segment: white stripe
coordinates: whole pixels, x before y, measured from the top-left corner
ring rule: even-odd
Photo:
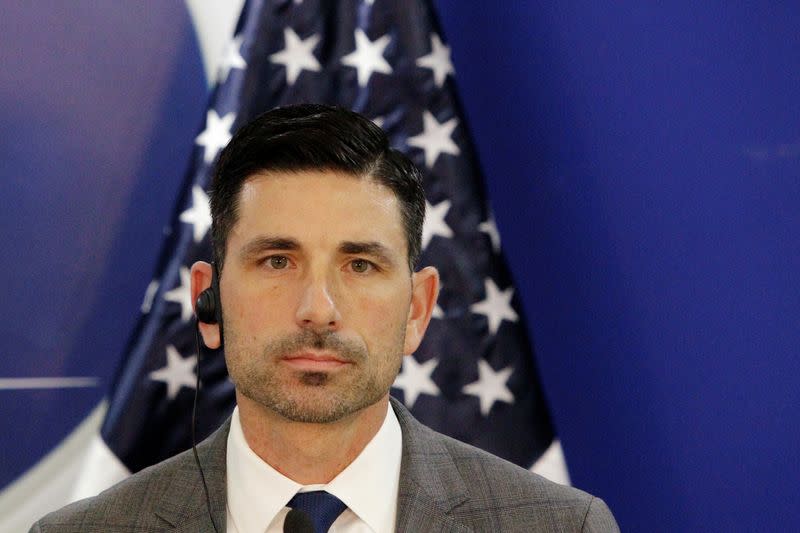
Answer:
[[[71,502],[84,498],[94,496],[129,476],[130,472],[121,461],[109,448],[101,436],[97,434],[93,438],[88,447],[87,452],[81,467],[81,471],[75,482],[70,498]]]
[[[67,437],[36,464],[0,492],[0,532],[26,532],[33,522],[45,514],[69,503],[79,474],[83,466],[87,450],[92,439],[98,432],[106,411],[106,402],[102,401]],[[9,427],[6,431],[13,431],[13,427]]]
[[[531,468],[531,471],[559,484],[567,485],[571,484],[570,478],[566,463],[564,454],[560,443],[557,439],[552,442],[550,446]]]
[[[37,378],[0,378],[0,390],[48,389],[75,388],[97,387],[100,380],[96,377],[62,377],[54,378],[41,377]]]
[[[231,40],[245,0],[230,0],[226,2],[208,2],[204,0],[184,0],[190,15],[194,26],[200,49],[207,80],[209,87],[213,86],[217,79],[217,71],[225,49],[225,45]]]

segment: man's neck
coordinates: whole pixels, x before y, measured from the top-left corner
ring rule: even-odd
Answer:
[[[247,444],[259,457],[280,473],[298,483],[305,485],[328,483],[350,464],[378,432],[386,417],[388,406],[388,395],[374,404],[358,412],[333,423],[323,424],[300,423],[288,420],[241,395],[237,394],[240,421]]]

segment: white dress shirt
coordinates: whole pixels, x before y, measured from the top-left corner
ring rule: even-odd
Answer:
[[[284,476],[256,455],[248,445],[243,434],[237,406],[233,411],[227,445],[227,531],[234,533],[282,533],[285,516],[290,511],[286,505],[297,492],[324,490],[339,498],[348,507],[331,526],[330,533],[388,533],[394,530],[396,517],[402,447],[401,428],[390,405],[384,421],[377,433],[352,463],[327,484],[304,486]]]

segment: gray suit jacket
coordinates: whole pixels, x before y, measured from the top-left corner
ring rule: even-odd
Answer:
[[[400,403],[392,400],[402,431],[402,456],[396,530],[400,532],[521,532],[539,531],[554,532],[611,532],[619,530],[607,506],[599,499],[576,489],[555,484],[494,456],[437,433],[416,421]],[[77,502],[44,517],[32,526],[31,533],[86,533],[170,531],[192,533],[213,531],[199,473],[190,450],[138,473],[95,497]],[[226,449],[229,421],[223,426],[197,447],[210,495],[212,513],[220,533],[226,530]]]

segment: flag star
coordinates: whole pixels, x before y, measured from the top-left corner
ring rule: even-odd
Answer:
[[[428,168],[432,168],[441,153],[447,153],[453,155],[460,155],[460,148],[453,141],[451,136],[458,123],[458,119],[455,117],[443,123],[439,123],[433,115],[426,110],[423,115],[423,132],[407,139],[407,144],[424,150],[425,156],[425,163]]]
[[[179,271],[180,281],[179,285],[164,294],[164,300],[180,304],[181,308],[181,319],[184,323],[192,317],[193,312],[191,296],[191,292],[190,271],[186,266],[181,266]]]
[[[437,235],[447,238],[453,238],[453,232],[446,222],[445,218],[451,206],[450,200],[443,200],[433,207],[426,199],[426,212],[423,226],[422,243],[423,250],[426,249],[433,237]]]
[[[450,55],[451,51],[449,47],[444,45],[437,34],[432,34],[430,38],[431,40],[431,52],[427,55],[421,57],[416,60],[416,65],[420,67],[432,69],[435,83],[437,87],[442,87],[447,74],[454,74],[454,68],[451,61]]]
[[[167,385],[167,397],[171,400],[175,398],[182,387],[196,388],[196,375],[194,371],[196,364],[197,356],[195,355],[183,358],[174,346],[168,345],[166,349],[167,361],[167,366],[148,373],[151,380],[163,382]]]
[[[208,196],[202,188],[195,184],[192,189],[192,207],[181,213],[179,220],[193,225],[193,236],[194,242],[199,243],[205,236],[212,223]]]
[[[473,304],[470,308],[473,313],[486,315],[491,334],[496,334],[502,321],[507,320],[514,322],[518,321],[518,316],[511,306],[511,300],[513,296],[513,288],[509,287],[501,292],[497,286],[489,277],[485,281],[485,288],[486,298],[480,302]]]
[[[373,72],[378,72],[386,74],[390,74],[394,72],[383,56],[383,52],[390,42],[390,38],[387,34],[374,41],[370,41],[366,34],[360,29],[355,29],[355,36],[356,50],[341,58],[341,62],[345,65],[353,67],[357,69],[357,76],[358,84],[361,88],[366,86]]]
[[[440,390],[432,380],[431,375],[438,364],[437,358],[431,359],[422,364],[417,363],[413,355],[403,357],[402,371],[397,377],[393,386],[404,391],[404,403],[408,408],[412,408],[418,397],[421,393],[437,396],[440,394]]]
[[[494,403],[498,401],[502,401],[510,404],[514,404],[514,397],[512,393],[508,388],[506,384],[510,376],[513,372],[513,368],[510,366],[498,371],[494,371],[486,361],[481,359],[478,363],[479,377],[478,381],[472,383],[464,386],[462,390],[465,394],[472,395],[478,397],[480,402],[480,410],[483,416],[488,416]]]
[[[479,230],[487,234],[491,241],[493,250],[497,253],[500,249],[501,245],[500,236],[493,216],[491,214],[487,220],[479,225]]]
[[[299,76],[302,70],[305,70],[317,72],[321,70],[321,65],[313,54],[313,50],[317,45],[320,39],[319,35],[315,34],[305,39],[301,39],[291,28],[285,28],[284,33],[285,47],[281,51],[274,53],[269,56],[271,62],[284,65],[286,72],[286,80],[288,85],[293,85]]]
[[[210,164],[215,158],[217,154],[230,140],[232,135],[230,131],[235,119],[235,113],[229,113],[220,119],[215,110],[210,109],[207,113],[206,129],[195,139],[195,143],[204,147],[204,159],[205,163]]]
[[[240,52],[241,46],[243,42],[243,36],[240,35],[228,43],[222,60],[219,68],[218,79],[218,83],[223,83],[227,78],[231,69],[244,69],[247,65]]]

